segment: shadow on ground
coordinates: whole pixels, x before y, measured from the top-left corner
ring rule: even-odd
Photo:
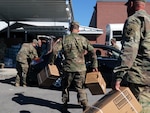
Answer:
[[[14,85],[15,79],[15,77],[10,77],[12,78],[9,78],[1,80],[0,81],[2,83],[13,85]]]
[[[20,113],[32,113],[26,110],[21,110]]]
[[[37,87],[41,89],[48,89],[53,90],[62,91],[62,87],[56,87],[53,85],[52,85],[49,87],[41,87],[37,84],[39,83],[29,83],[31,84],[27,86],[30,87]],[[14,87],[15,82],[15,78],[17,77],[12,77],[10,78],[5,79],[1,80],[0,81],[1,83],[13,85]],[[75,91],[75,89],[72,85],[70,88],[70,91]]]
[[[21,105],[25,105],[30,104],[42,106],[52,108],[50,109],[55,109],[61,112],[62,110],[62,105],[63,104],[52,101],[38,98],[34,97],[26,96],[22,94],[24,93],[17,93],[16,92],[15,97],[12,98],[13,101]],[[80,105],[70,104],[68,104],[68,108],[81,108]],[[19,112],[22,113],[31,113],[29,112],[21,111],[23,112]],[[67,112],[69,113],[69,111]]]

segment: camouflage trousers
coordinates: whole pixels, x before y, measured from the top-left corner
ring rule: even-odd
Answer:
[[[26,85],[26,81],[28,70],[28,65],[23,63],[17,62],[16,63],[16,67],[17,73],[15,82],[18,84],[21,84]]]
[[[65,103],[69,102],[69,88],[71,85],[72,84],[75,88],[77,92],[77,97],[78,101],[81,105],[85,106],[87,105],[87,100],[88,102],[87,96],[84,85],[85,81],[85,76],[86,72],[66,72],[62,73],[64,74],[62,81],[62,89],[63,87],[62,96],[62,102]],[[84,102],[84,105],[83,104]]]
[[[129,85],[130,89],[137,99],[141,105],[142,107],[142,111],[139,113],[150,113],[150,86],[146,86],[134,84],[130,83]]]

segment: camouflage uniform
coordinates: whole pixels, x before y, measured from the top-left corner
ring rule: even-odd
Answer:
[[[150,16],[144,10],[140,10],[138,11],[137,11],[131,16],[126,20],[123,33],[123,47],[122,49],[123,53],[121,56],[121,64],[120,66],[115,68],[114,72],[115,72],[117,78],[115,79],[119,80],[123,79],[124,76],[127,75],[127,81],[129,82],[129,86],[131,90],[136,97],[139,101],[143,107],[143,111],[140,113],[149,113],[150,111]]]
[[[20,84],[20,82],[23,82],[24,85],[26,85],[26,77],[28,72],[29,64],[29,63],[33,58],[38,57],[37,51],[36,51],[35,47],[33,47],[32,43],[24,43],[21,48],[17,55],[16,60],[17,61],[16,65],[17,73],[18,71],[16,78],[16,83]]]
[[[72,82],[77,91],[77,95],[78,101],[81,105],[86,105],[88,100],[87,99],[87,95],[85,91],[84,86],[86,70],[85,59],[84,60],[85,51],[90,52],[92,56],[92,60],[91,58],[93,64],[93,68],[97,67],[97,62],[96,55],[94,51],[94,49],[91,45],[89,41],[84,37],[75,33],[70,33],[72,34],[68,35],[61,40],[57,41],[53,48],[53,55],[55,55],[61,50],[62,50],[65,58],[63,65],[64,75],[62,83],[63,83],[62,86],[63,86],[62,99],[63,103],[67,103],[69,100],[69,93],[68,89]]]

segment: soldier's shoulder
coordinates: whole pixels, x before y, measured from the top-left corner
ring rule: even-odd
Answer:
[[[141,21],[137,18],[134,16],[130,16],[127,20],[125,24],[125,28],[124,26],[125,33],[124,31],[126,37],[131,37],[135,35],[136,31],[140,31],[139,30],[141,23]]]
[[[141,24],[142,19],[141,21],[142,17],[144,19],[146,17],[150,17],[150,15],[145,11],[140,10],[142,11],[138,11],[134,14],[130,16],[129,16],[127,20],[129,21],[127,22],[132,22]]]
[[[126,26],[134,26],[141,25],[141,20],[135,16],[132,16],[128,17],[128,18],[126,22]]]
[[[127,20],[130,22],[130,21],[134,21],[138,19],[139,18],[135,15],[131,15],[133,16],[129,16]]]
[[[82,35],[80,35],[78,34],[79,37],[84,38],[86,38]]]
[[[72,37],[72,34],[69,34],[64,37],[64,38],[68,38]]]
[[[76,38],[80,40],[82,40],[86,39],[83,35],[77,34],[76,33]]]
[[[29,46],[31,44],[27,43],[23,43],[22,46]]]

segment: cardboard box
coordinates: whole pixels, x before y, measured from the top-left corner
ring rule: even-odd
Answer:
[[[50,87],[60,75],[59,76],[59,72],[56,66],[57,65],[49,65],[45,67],[43,67],[45,68],[41,70],[39,74],[38,72],[37,79],[38,77],[38,82],[39,86],[46,87]]]
[[[140,112],[142,109],[141,105],[139,104],[137,100],[132,93],[128,87],[121,87],[120,91],[113,90],[108,93],[94,104],[94,105],[89,107],[88,109],[83,112],[85,113],[140,113]]]
[[[96,95],[103,94],[106,92],[106,85],[105,81],[102,76],[100,72],[89,72],[88,74],[87,72],[85,83],[86,85],[89,89],[92,95]]]

